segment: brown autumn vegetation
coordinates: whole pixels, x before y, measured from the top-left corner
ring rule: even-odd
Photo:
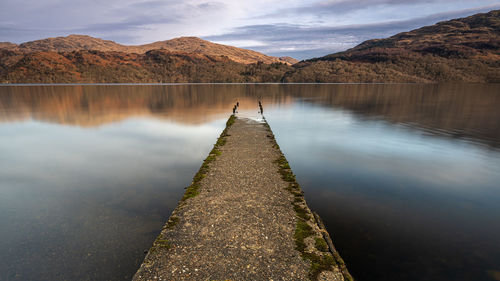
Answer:
[[[246,64],[255,63],[261,61],[268,64],[280,62],[292,64],[299,61],[289,57],[283,57],[279,58],[265,55],[255,51],[214,43],[195,37],[182,37],[169,40],[154,42],[149,44],[128,46],[119,44],[109,40],[105,40],[84,35],[70,35],[65,37],[61,37],[49,38],[27,42],[18,45],[7,42],[0,42],[0,48],[24,53],[39,52],[69,52],[87,50],[94,50],[104,52],[117,52],[143,54],[152,50],[164,50],[172,52],[180,52],[202,54],[214,56],[226,56],[232,60],[237,62]]]
[[[72,46],[69,37],[61,37],[35,41],[13,46],[3,43],[6,47],[0,50],[0,83],[125,83],[166,82],[170,83],[189,82],[391,82],[500,82],[500,10],[444,22],[411,31],[401,33],[386,39],[369,40],[347,51],[297,63],[292,66],[277,59],[270,60],[252,57],[252,51],[216,44],[196,38],[181,38],[139,46],[127,46],[89,37],[87,41],[79,37]],[[54,51],[46,46],[58,45],[59,51]],[[60,44],[70,47],[63,48]]]
[[[265,64],[261,62],[253,64],[244,64],[235,62],[224,56],[215,56],[192,53],[171,52],[163,50],[154,50],[141,54],[114,52],[86,51],[60,52],[36,52],[24,54],[12,51],[0,50],[0,81],[7,83],[132,83],[154,83],[161,82],[165,83],[210,82],[272,82],[280,80],[284,72],[292,68],[284,63]]]
[[[500,9],[491,12],[443,22],[411,31],[398,34],[389,38],[366,41],[350,50],[303,62],[294,65],[295,72],[286,77],[286,81],[295,82],[439,82],[500,82]]]

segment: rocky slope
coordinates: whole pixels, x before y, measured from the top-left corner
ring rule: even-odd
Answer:
[[[469,17],[442,22],[411,31],[398,34],[389,38],[370,40],[344,52],[337,53],[299,63],[294,66],[296,70],[287,77],[287,81],[328,82],[447,82],[451,81],[470,82],[500,82],[500,9],[488,13],[478,14]]]
[[[500,57],[500,9],[483,14],[479,14],[464,18],[441,22],[434,25],[424,27],[408,32],[404,32],[385,39],[377,39],[367,41],[345,52],[329,55],[318,60],[329,60],[337,58],[347,58],[365,60],[383,60],[388,56],[392,54],[403,54],[406,52],[413,52],[421,54],[431,54],[446,58],[485,58],[498,60]]]

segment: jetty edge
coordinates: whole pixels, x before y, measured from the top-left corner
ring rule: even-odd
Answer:
[[[329,270],[333,267],[341,272],[344,280],[349,281],[354,281],[354,279],[350,274],[344,261],[334,246],[331,238],[319,214],[311,211],[306,202],[303,191],[297,181],[285,156],[281,150],[277,142],[270,126],[265,119],[264,125],[268,129],[269,137],[273,143],[274,147],[279,151],[280,157],[275,161],[279,167],[279,172],[284,180],[288,182],[287,190],[294,196],[294,200],[292,204],[298,218],[294,235],[296,246],[296,250],[300,251],[303,258],[311,261],[310,275],[312,280],[317,279],[318,274],[325,270]],[[311,249],[310,245],[305,245],[305,240],[311,237],[314,238],[316,250],[323,252],[330,252],[333,262],[329,255],[318,255],[317,251]],[[321,234],[318,238],[318,229]]]
[[[225,128],[189,186],[147,254],[133,280],[341,280],[353,280],[318,216],[312,213],[307,205],[302,191],[266,120],[258,121],[233,115],[227,120]]]

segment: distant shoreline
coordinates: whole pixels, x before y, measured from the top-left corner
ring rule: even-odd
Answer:
[[[420,85],[443,84],[500,84],[496,82],[494,83],[490,82],[486,83],[476,82],[431,82],[427,83],[409,82],[376,82],[372,83],[366,82],[341,82],[337,83],[333,82],[318,83],[298,82],[283,83],[273,82],[245,83],[240,83],[46,83],[48,84],[40,83],[1,83],[0,87],[17,86],[168,86],[191,85],[387,85]]]

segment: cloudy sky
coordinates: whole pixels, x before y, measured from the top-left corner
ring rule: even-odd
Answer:
[[[142,0],[108,0],[104,1],[92,0],[0,0],[0,41],[19,43],[43,38],[73,34],[85,34],[126,44],[140,44],[169,39],[181,36],[196,36],[212,41],[257,50],[271,55],[282,56],[286,55],[301,59],[319,56],[347,49],[367,39],[387,37],[396,33],[435,23],[442,20],[465,16],[500,8],[500,0],[300,0],[277,1],[273,0]]]

